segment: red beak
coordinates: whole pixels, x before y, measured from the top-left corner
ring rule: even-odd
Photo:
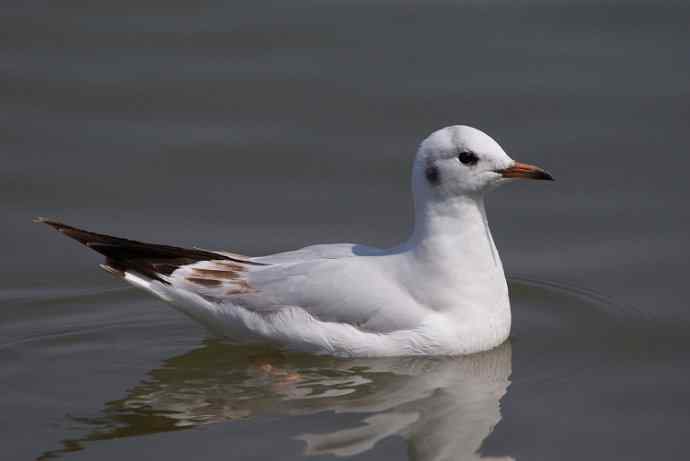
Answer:
[[[553,181],[554,179],[548,172],[536,166],[517,162],[514,165],[508,168],[495,171],[500,174],[505,178],[521,178],[525,179],[548,180]]]

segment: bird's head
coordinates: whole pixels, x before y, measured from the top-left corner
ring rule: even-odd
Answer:
[[[496,141],[478,129],[462,125],[457,125],[444,128],[434,132],[420,144],[413,171],[415,188],[422,187],[431,196],[442,199],[462,195],[473,195],[481,193],[511,179],[523,178],[528,179],[553,180],[552,176],[541,168],[531,165],[517,162],[510,158]]]

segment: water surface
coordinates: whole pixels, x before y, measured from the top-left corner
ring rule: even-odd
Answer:
[[[650,330],[638,314],[591,294],[527,280],[511,281],[517,326],[510,341],[495,350],[466,357],[436,358],[335,359],[232,346],[216,340],[201,340],[202,333],[179,314],[167,315],[161,304],[158,319],[131,310],[146,303],[135,289],[53,293],[50,302],[28,301],[25,307],[39,313],[30,324],[44,326],[37,335],[26,325],[22,339],[3,345],[0,355],[9,367],[1,373],[12,391],[5,399],[22,417],[14,418],[15,430],[33,431],[31,447],[43,452],[38,459],[114,459],[151,453],[157,457],[213,459],[225,451],[236,457],[298,459],[304,456],[399,459],[401,455],[420,460],[513,457],[529,448],[536,432],[540,438],[559,438],[559,419],[595,412],[591,420],[569,423],[570,431],[584,422],[590,432],[600,418],[617,418],[617,432],[639,425],[620,418],[619,412],[645,411],[647,402],[634,399],[634,390],[662,361],[674,358],[671,344],[649,353]],[[606,447],[610,434],[589,434],[588,441]],[[93,305],[106,306],[121,313],[115,318],[106,312],[93,316]],[[682,331],[669,329],[665,340],[683,344]],[[615,388],[622,378],[632,379],[624,393]],[[685,409],[676,409],[665,416],[683,417]],[[663,404],[667,397],[657,396],[656,403]],[[21,441],[10,442],[21,449]]]
[[[653,459],[682,457],[688,427],[690,330],[687,298],[690,210],[688,123],[690,119],[688,6],[683,2],[356,2],[121,2],[111,4],[36,1],[4,6],[0,21],[5,39],[0,46],[0,145],[0,196],[3,260],[0,270],[0,447],[2,459],[342,459]],[[490,195],[487,212],[510,280],[515,324],[510,342],[495,351],[464,358],[429,358],[344,361],[232,347],[209,338],[204,331],[163,304],[121,284],[96,268],[99,257],[29,220],[38,214],[124,237],[258,255],[319,242],[354,242],[390,247],[407,237],[411,224],[409,170],[417,143],[431,130],[453,123],[472,123],[496,137],[513,158],[545,167],[558,178],[554,184],[513,184]]]

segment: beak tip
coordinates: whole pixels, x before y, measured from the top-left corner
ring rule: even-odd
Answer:
[[[538,179],[550,181],[555,181],[555,179],[551,174],[547,172],[542,170],[540,173],[539,177],[535,179]]]

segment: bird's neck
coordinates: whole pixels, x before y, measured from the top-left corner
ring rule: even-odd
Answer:
[[[454,266],[456,271],[463,267],[477,270],[502,271],[502,265],[488,225],[483,196],[478,194],[460,196],[438,200],[428,199],[415,204],[415,225],[413,233],[408,242],[409,248],[413,250],[419,259],[437,264]]]
[[[418,200],[415,204],[415,227],[403,253],[408,260],[404,282],[412,297],[421,304],[446,315],[449,326],[460,342],[470,340],[475,342],[464,350],[479,350],[494,347],[506,339],[510,330],[511,318],[508,288],[501,261],[493,241],[486,216],[484,201],[481,195],[449,197],[438,200],[417,193]]]

